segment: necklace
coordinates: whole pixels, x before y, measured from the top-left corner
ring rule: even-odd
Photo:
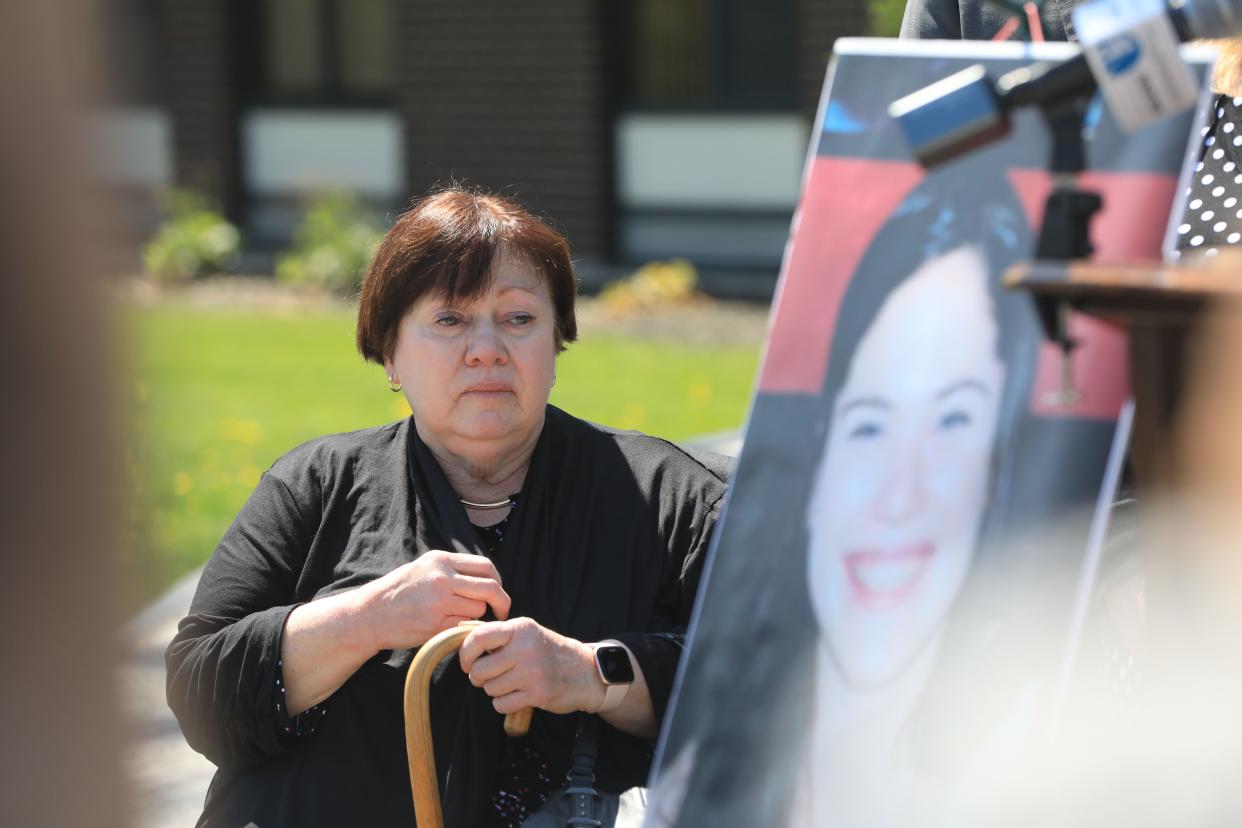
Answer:
[[[505,500],[492,503],[479,503],[459,498],[460,502],[467,507],[480,510],[493,510],[512,506],[513,502],[511,498],[506,498]]]

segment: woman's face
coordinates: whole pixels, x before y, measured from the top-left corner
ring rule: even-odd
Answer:
[[[858,344],[846,380],[835,399],[831,425],[810,503],[809,583],[816,616],[832,656],[845,678],[857,687],[877,687],[893,679],[940,630],[969,568],[987,495],[990,462],[1005,371],[997,355],[998,328],[987,286],[986,262],[977,248],[961,247],[924,264],[886,299],[877,317]]]
[[[470,444],[495,446],[497,442],[526,440],[543,423],[544,411],[555,378],[556,328],[554,309],[543,273],[524,258],[502,249],[494,261],[492,285],[486,293],[471,301],[448,302],[443,295],[427,294],[412,306],[399,323],[393,354],[386,367],[400,381],[423,437],[456,450],[467,450]]]

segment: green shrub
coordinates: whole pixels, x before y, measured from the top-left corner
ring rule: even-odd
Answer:
[[[346,193],[331,193],[312,202],[295,234],[293,248],[280,258],[276,267],[276,277],[282,283],[323,288],[344,294],[352,294],[358,290],[364,272],[382,236],[382,231],[374,215],[353,196]]]
[[[614,314],[628,314],[652,308],[702,301],[702,295],[696,292],[697,272],[693,264],[686,259],[675,259],[667,262],[651,262],[641,267],[628,278],[610,283],[600,292],[600,300],[604,307]]]
[[[183,281],[229,270],[235,266],[240,246],[240,235],[236,227],[212,208],[204,196],[188,190],[173,190],[166,199],[167,219],[143,250],[144,267],[150,276],[163,281]]]

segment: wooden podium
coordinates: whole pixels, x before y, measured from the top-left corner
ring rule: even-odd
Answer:
[[[1182,394],[1188,345],[1195,339],[1206,309],[1219,301],[1242,298],[1242,253],[1229,252],[1214,258],[1176,266],[1147,263],[1131,265],[1103,265],[1090,262],[1035,262],[1016,265],[1004,275],[1007,288],[1028,291],[1039,303],[1052,303],[1126,326],[1130,334],[1130,365],[1136,412],[1131,445],[1131,457],[1137,485],[1143,490],[1159,488],[1169,481],[1172,472],[1170,452],[1173,423]]]

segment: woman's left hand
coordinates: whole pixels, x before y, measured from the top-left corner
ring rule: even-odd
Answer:
[[[584,710],[591,712],[598,710],[603,703],[605,688],[595,666],[594,651],[591,646],[551,631],[528,617],[481,624],[465,638],[459,654],[461,667],[474,685],[483,689],[492,698],[495,711],[506,715],[531,707],[561,714]]]

